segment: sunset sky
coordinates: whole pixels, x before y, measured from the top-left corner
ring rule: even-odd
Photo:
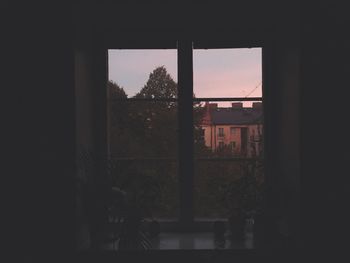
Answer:
[[[251,97],[258,97],[262,95],[261,82],[262,77],[261,66],[261,48],[243,49],[212,49],[208,50],[196,49],[193,52],[193,56],[194,92],[197,98],[204,97],[244,97],[248,95]],[[176,82],[177,80],[177,50],[109,50],[109,79],[115,82],[125,90],[130,98],[134,95],[144,86],[148,79],[151,72],[158,66],[164,66]],[[243,103],[247,106],[251,103]]]

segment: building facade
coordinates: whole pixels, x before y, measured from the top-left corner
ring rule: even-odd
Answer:
[[[201,123],[202,133],[204,139],[205,145],[213,151],[227,150],[236,156],[249,157],[261,156],[263,144],[262,140],[263,125],[262,102],[254,102],[252,107],[243,107],[243,103],[232,103],[232,107],[218,107],[217,103],[207,103],[205,105],[205,113]]]

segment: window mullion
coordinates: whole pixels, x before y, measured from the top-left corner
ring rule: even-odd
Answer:
[[[194,176],[194,160],[193,155],[194,151],[193,146],[193,97],[193,66],[192,41],[186,40],[180,40],[178,43],[178,94],[179,102],[178,100],[179,135],[179,176],[180,210],[179,220],[182,228],[191,228],[193,221],[193,194],[194,184],[193,180]]]

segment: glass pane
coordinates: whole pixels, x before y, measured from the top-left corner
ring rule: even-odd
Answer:
[[[128,98],[134,97],[161,98],[175,98],[177,95],[177,51],[174,49],[167,49],[165,50],[108,50],[108,67],[109,81],[114,83],[124,90]]]
[[[197,159],[195,163],[195,167],[196,171],[195,176],[195,217],[198,219],[205,218],[228,219],[239,210],[246,216],[250,214],[258,213],[262,211],[263,186],[264,178],[262,160],[243,160],[239,159],[233,160],[221,160],[213,158],[209,160]]]
[[[193,54],[194,92],[194,94],[197,98],[232,97],[262,97],[262,91],[261,85],[262,77],[262,69],[261,48],[241,48],[239,49],[211,49],[207,50],[201,49],[194,49]]]
[[[177,217],[179,204],[178,199],[178,190],[177,169],[178,165],[177,161],[173,159],[136,160],[128,159],[130,160],[114,158],[112,160],[111,173],[113,182],[113,186],[125,192],[127,203],[129,207],[139,209],[145,218],[156,218],[169,219]]]
[[[235,203],[233,199],[238,200],[239,209],[243,209],[246,213],[251,212],[246,206],[243,196],[249,196],[251,191],[259,192],[263,179],[263,108],[262,102],[255,101],[251,103],[251,107],[244,106],[242,102],[224,101],[226,102],[202,102],[194,103],[194,130],[195,162],[195,216],[198,218],[204,217],[208,218],[228,218],[235,208],[229,206]],[[256,196],[261,197],[260,191]],[[248,180],[250,185],[248,186],[246,180]],[[253,210],[258,209],[256,206]],[[231,104],[230,107],[225,106]]]
[[[221,161],[211,159],[213,160],[197,160],[195,163],[195,192],[194,190],[195,198],[195,214],[196,218],[214,218],[218,219],[227,218],[229,213],[227,205],[225,202],[225,193],[229,184],[240,178],[241,174],[241,170],[240,163],[236,162]]]
[[[262,157],[263,151],[262,145],[263,131],[263,103],[258,101],[250,102],[251,107],[244,106],[242,102],[198,102],[194,103],[194,133],[195,157]],[[227,107],[227,104],[232,106]]]
[[[111,156],[118,158],[177,158],[178,140],[177,102],[151,101],[125,101],[111,100],[109,103],[109,147]]]
[[[112,170],[113,186],[126,192],[128,206],[132,206],[141,212],[143,217],[150,218],[177,218],[178,210],[177,158],[178,130],[177,102],[170,100],[177,97],[177,85],[176,81],[177,73],[177,55],[176,50],[109,50],[109,81],[107,86],[108,104],[108,143]],[[127,98],[148,99],[156,99],[146,101],[138,100],[126,100]]]

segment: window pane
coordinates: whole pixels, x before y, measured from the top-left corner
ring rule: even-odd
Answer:
[[[242,103],[229,101],[223,102],[202,102],[194,103],[194,125],[195,167],[195,216],[198,218],[227,218],[234,208],[229,206],[237,200],[237,204],[243,209],[247,208],[243,196],[250,196],[252,190],[256,192],[255,198],[259,198],[262,196],[259,191],[263,180],[263,169],[262,165],[263,153],[263,112],[262,102],[255,101],[251,103],[252,107],[245,107]],[[254,202],[248,199],[249,203],[250,209],[254,206]],[[246,180],[252,182],[248,189]],[[256,203],[254,209],[258,209],[258,204]],[[229,107],[224,106],[232,104]]]
[[[178,199],[178,183],[177,170],[178,164],[176,160],[155,159],[153,160],[130,160],[114,158],[112,161],[112,172],[113,186],[117,187],[125,192],[128,205],[141,210],[145,218],[156,218],[169,219],[177,217],[179,204]]]
[[[262,75],[262,69],[261,48],[242,48],[240,49],[211,49],[207,50],[201,49],[194,49],[193,54],[194,92],[194,94],[197,98],[232,97],[262,97],[262,91],[261,85]],[[251,104],[244,102],[245,106]]]
[[[109,103],[109,145],[111,156],[119,158],[177,158],[178,141],[177,124],[178,126],[177,113],[177,102],[151,101],[125,101],[111,100]]]
[[[111,108],[110,113],[109,144],[110,152],[114,165],[113,173],[114,185],[127,193],[127,195],[133,197],[135,195],[136,200],[131,202],[135,206],[145,210],[144,216],[149,217],[172,218],[176,217],[178,212],[177,155],[177,103],[173,102],[117,101],[113,101],[109,103]]]
[[[135,97],[133,96],[141,97],[172,98],[177,97],[177,89],[176,85],[177,79],[177,51],[174,49],[168,49],[164,50],[108,50],[108,76],[110,81],[117,84],[121,88],[123,88],[128,98]],[[147,90],[141,90],[147,85]]]
[[[251,157],[262,156],[263,120],[263,111],[262,102],[255,101],[251,103],[252,107],[244,107],[241,102],[199,102],[194,103],[194,133],[195,157]],[[224,106],[232,104],[229,107]]]
[[[201,159],[197,159],[195,163],[195,216],[197,219],[204,218],[217,218],[215,219],[229,218],[235,211],[235,209],[241,209],[248,214],[262,209],[263,185],[264,180],[262,160],[221,160],[212,158],[207,160]]]
[[[107,86],[108,106],[108,140],[109,152],[112,163],[112,170],[113,186],[125,191],[128,198],[128,204],[141,210],[144,217],[173,218],[178,216],[178,181],[177,177],[178,121],[176,96],[177,98],[177,55],[176,50],[109,50],[109,81]]]

